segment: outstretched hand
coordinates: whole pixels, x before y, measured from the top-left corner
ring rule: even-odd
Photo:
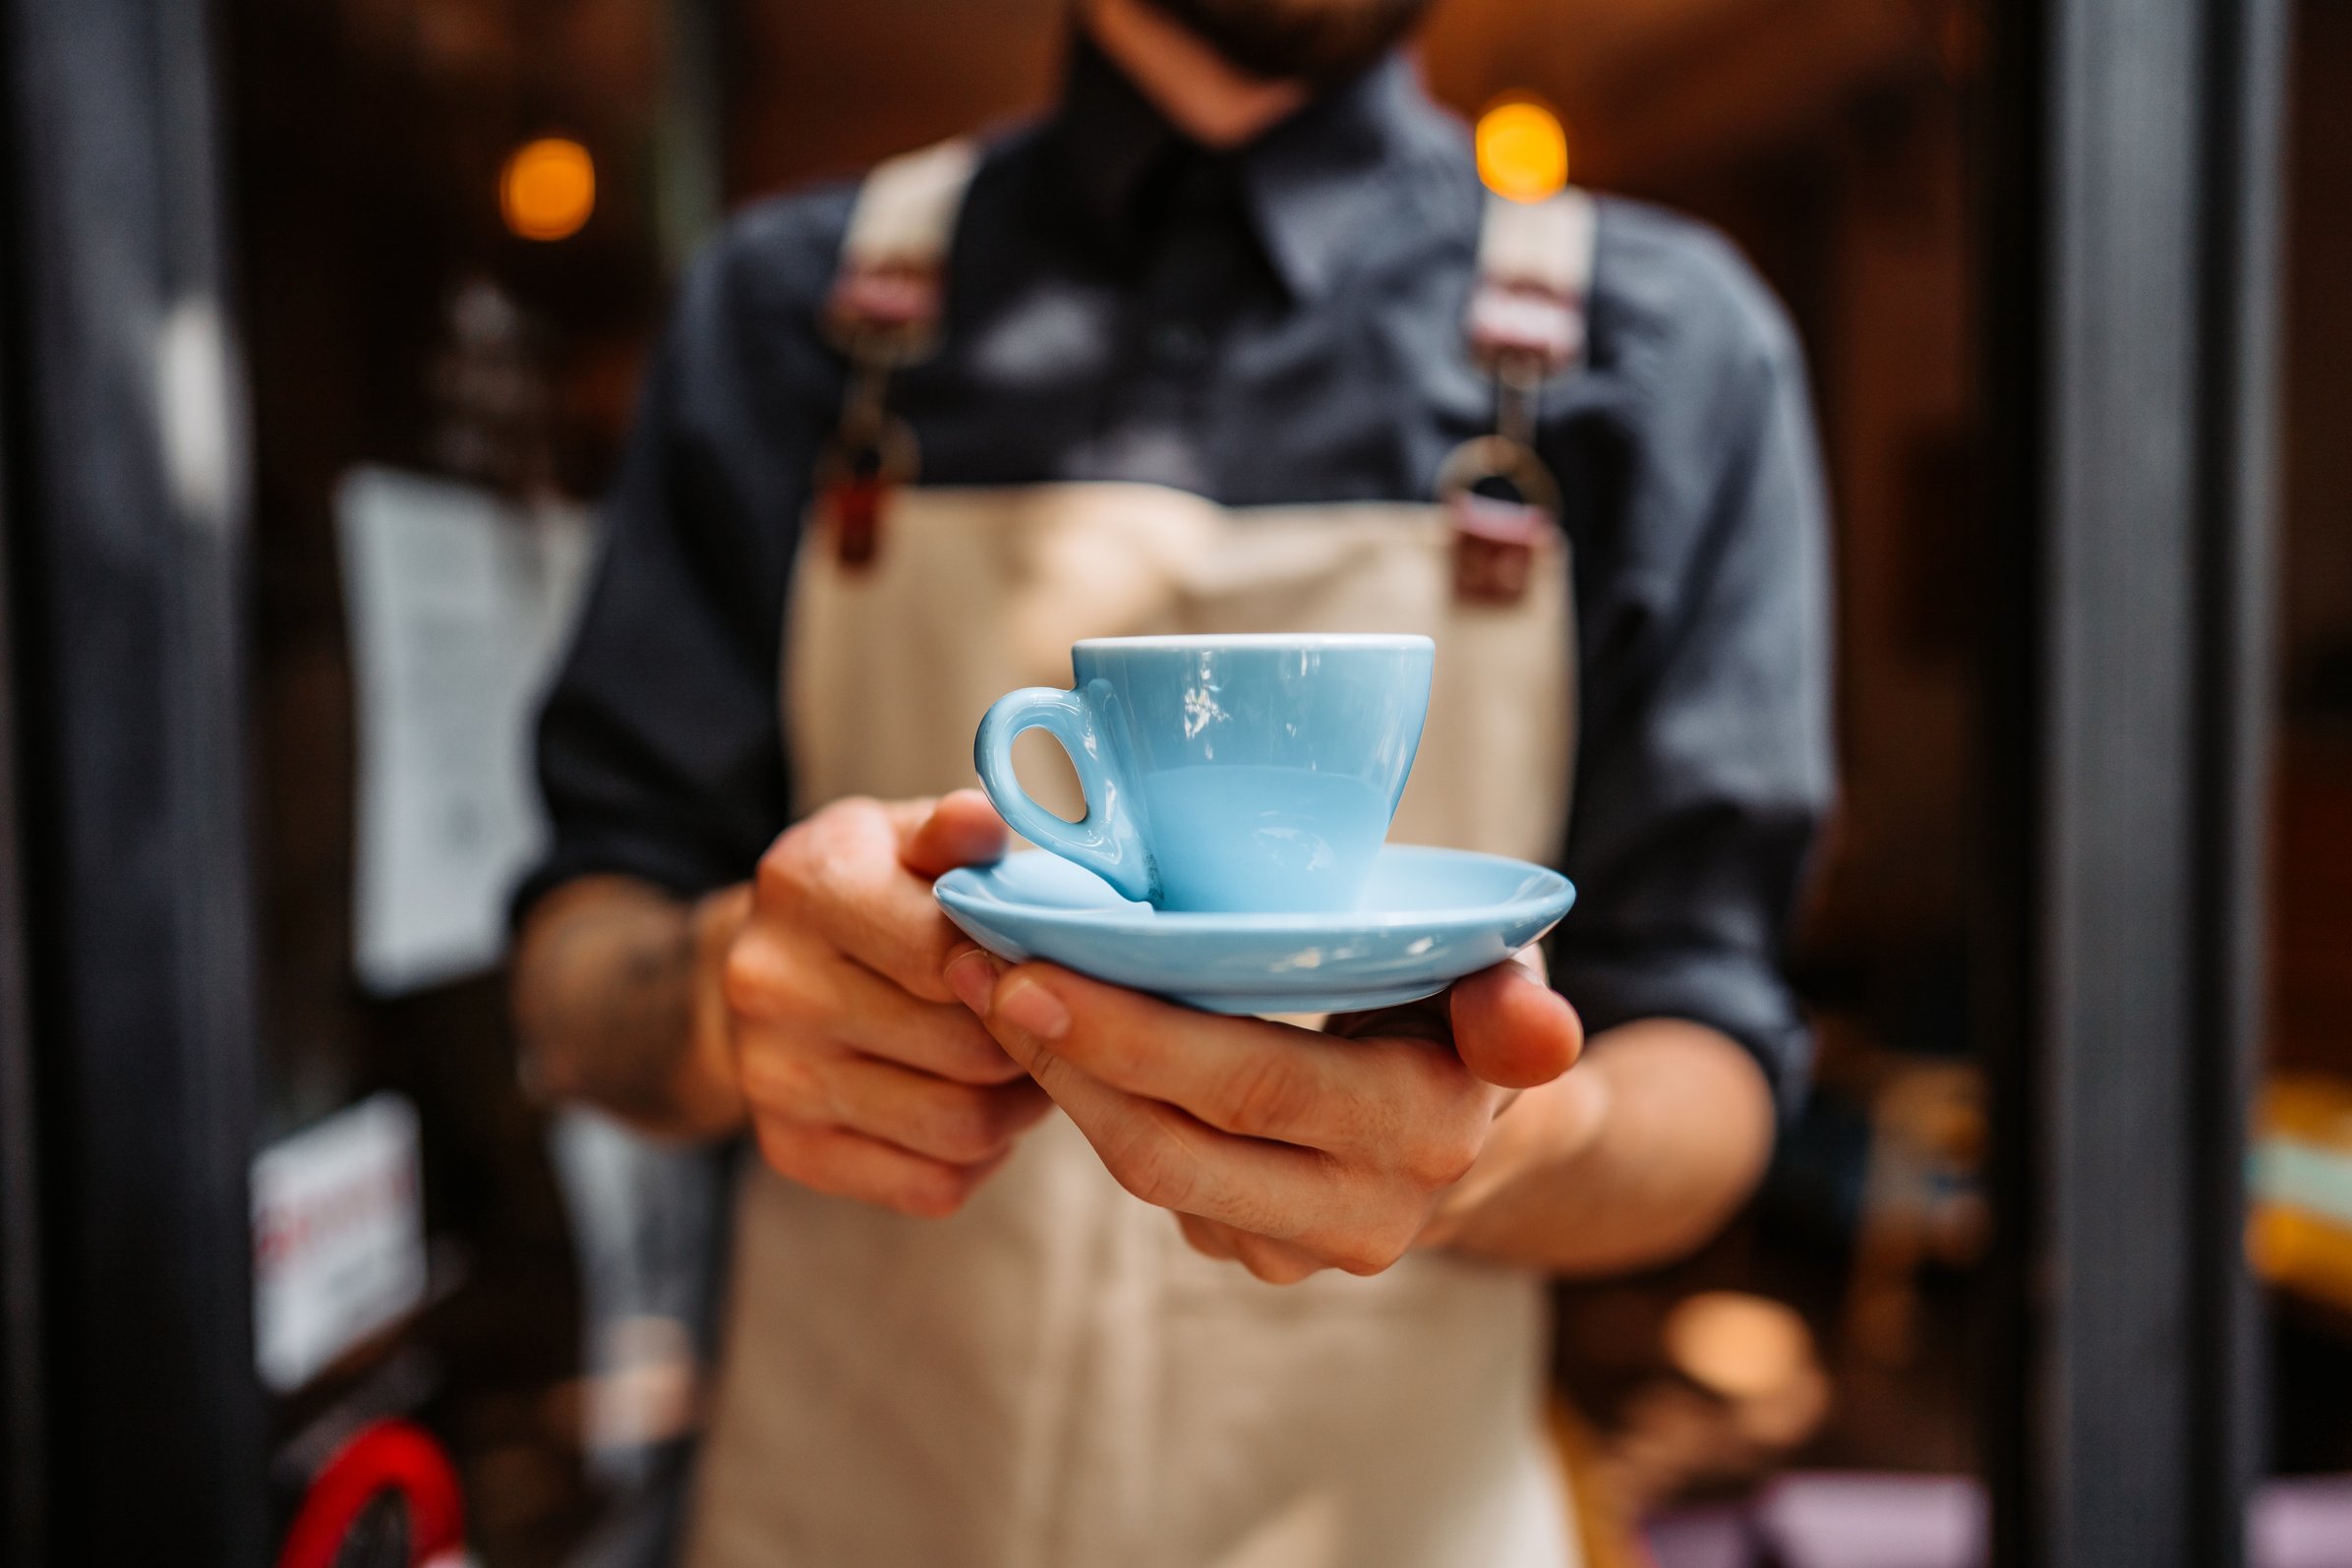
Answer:
[[[1334,1019],[1323,1032],[1262,1019],[1211,1016],[1036,962],[1011,966],[969,944],[949,956],[945,979],[992,1035],[1083,1131],[1114,1178],[1141,1199],[1175,1212],[1189,1242],[1202,1252],[1238,1261],[1262,1279],[1286,1284],[1329,1266],[1365,1275],[1383,1271],[1420,1239],[1445,1196],[1481,1158],[1496,1121],[1521,1090],[1551,1081],[1573,1066],[1584,1040],[1576,1013],[1544,983],[1526,956],[1466,978],[1432,1003]]]

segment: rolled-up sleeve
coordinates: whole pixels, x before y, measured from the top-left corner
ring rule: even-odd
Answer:
[[[1718,1027],[1756,1055],[1785,1109],[1802,1092],[1810,1038],[1782,969],[1783,949],[1811,850],[1832,802],[1831,612],[1822,481],[1800,354],[1777,306],[1726,246],[1685,240],[1650,286],[1674,297],[1675,309],[1627,326],[1621,373],[1629,398],[1614,472],[1616,532],[1600,543],[1609,570],[1581,598],[1586,720],[1565,863],[1581,894],[1557,942],[1555,980],[1595,1032],[1643,1016],[1678,1016]]]
[[[688,270],[646,381],[632,436],[601,513],[600,558],[572,644],[543,706],[538,734],[538,770],[553,831],[549,852],[515,896],[516,917],[557,885],[587,873],[625,873],[687,897],[744,878],[789,815],[788,777],[778,694],[783,608],[799,516],[841,375],[809,328],[847,203],[810,196],[751,211]]]

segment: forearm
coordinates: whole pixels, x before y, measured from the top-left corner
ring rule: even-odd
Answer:
[[[1774,1118],[1770,1090],[1751,1057],[1728,1037],[1699,1023],[1662,1018],[1638,1020],[1597,1036],[1570,1074],[1521,1096],[1499,1120],[1488,1149],[1433,1224],[1428,1240],[1470,1253],[1570,1275],[1617,1273],[1666,1263],[1694,1249],[1715,1234],[1752,1191],[1771,1153]]]
[[[682,901],[632,878],[600,875],[558,888],[532,911],[518,940],[512,975],[516,1026],[527,1064],[541,1089],[553,1097],[591,1103],[652,1133],[684,1138],[718,1136],[738,1127],[743,1115],[730,1064],[724,1008],[717,995],[719,958],[747,902],[745,889],[731,889],[698,902]]]

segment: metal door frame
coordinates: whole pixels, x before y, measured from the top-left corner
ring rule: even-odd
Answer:
[[[2245,1127],[2257,1051],[2271,635],[2273,371],[2286,0],[2007,0],[1995,6],[1988,226],[1991,432],[1997,474],[1989,651],[1992,776],[1984,1023],[1997,1099],[1997,1362],[1990,1442],[1997,1562],[2218,1568],[2244,1561],[2246,1495],[2259,1470],[2260,1335],[2243,1256]]]
[[[29,1286],[12,1286],[6,1359],[10,1562],[261,1564],[269,1552],[265,1404],[253,1369],[248,1179],[257,1082],[241,590],[245,563],[243,400],[226,281],[209,10],[202,0],[0,0],[0,411],[13,793],[0,795],[11,842],[0,863],[0,941],[25,981],[0,1016],[0,1106],[8,1117],[6,1242],[10,1264],[38,1260]],[[37,1133],[37,1194],[27,1189],[26,1131]]]

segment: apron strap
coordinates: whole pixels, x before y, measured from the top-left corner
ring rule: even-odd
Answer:
[[[1493,434],[1463,442],[1448,455],[1438,477],[1437,494],[1452,524],[1454,594],[1465,604],[1514,605],[1526,595],[1540,551],[1558,535],[1563,507],[1558,483],[1534,449],[1538,398],[1547,379],[1581,367],[1587,350],[1587,316],[1597,229],[1594,200],[1581,189],[1566,187],[1544,201],[1523,203],[1492,193],[1487,196],[1465,330],[1472,358],[1496,384],[1496,420]],[[1513,499],[1493,494],[1496,484],[1506,485]]]
[[[912,432],[886,406],[891,373],[927,357],[936,346],[944,308],[946,265],[962,202],[977,167],[977,146],[970,139],[958,138],[886,160],[871,171],[858,194],[844,241],[836,281],[821,315],[822,331],[851,364],[841,416],[818,465],[820,503],[842,564],[853,568],[870,565],[877,555],[885,504],[892,488],[913,480],[920,460]]]
[[[853,358],[895,365],[918,360],[932,349],[943,313],[945,271],[960,208],[979,161],[976,143],[960,137],[887,159],[871,170],[860,190],[842,248],[841,267],[824,316],[829,333]],[[1524,371],[1541,379],[1578,366],[1583,358],[1597,227],[1593,197],[1577,187],[1567,187],[1544,201],[1526,203],[1491,194],[1485,200],[1474,285],[1464,326],[1471,350],[1482,367],[1518,380]]]
[[[1535,404],[1544,381],[1582,365],[1597,230],[1595,200],[1580,188],[1566,187],[1542,202],[1524,203],[1487,195],[1465,329],[1470,354],[1497,384],[1496,434],[1465,444],[1449,457],[1439,485],[1440,499],[1458,512],[1459,590],[1468,598],[1515,600],[1540,518],[1558,518],[1558,487],[1533,450]],[[890,373],[927,357],[935,349],[944,313],[947,264],[964,198],[978,167],[978,144],[958,137],[886,160],[870,171],[859,193],[844,239],[839,271],[822,316],[826,335],[851,361],[852,375],[820,483],[843,563],[861,566],[873,560],[888,490],[912,480],[919,461],[911,432],[888,413]],[[1490,478],[1510,481],[1520,499],[1507,518],[1476,503],[1478,487]]]
[[[858,195],[843,244],[840,269],[823,317],[827,332],[837,346],[859,364],[885,368],[906,365],[925,357],[934,347],[943,311],[946,265],[963,199],[977,168],[977,145],[970,138],[957,138],[885,160],[869,173]]]
[[[1522,203],[1492,194],[1487,196],[1478,253],[1476,280],[1467,313],[1466,331],[1473,356],[1483,368],[1507,382],[1529,385],[1581,365],[1586,350],[1586,321],[1597,232],[1595,200],[1580,188],[1567,187],[1542,202]]]

